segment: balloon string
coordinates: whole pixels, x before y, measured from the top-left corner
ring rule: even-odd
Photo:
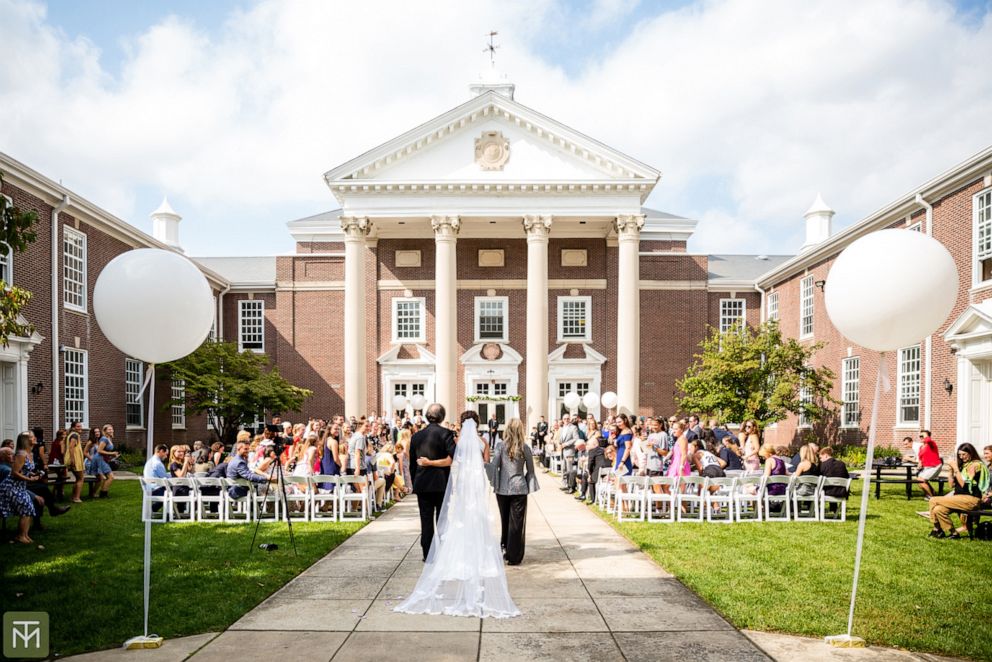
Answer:
[[[138,400],[143,396],[144,392],[149,385],[153,377],[154,373],[154,364],[150,363],[147,368],[145,378],[143,383],[137,395]],[[154,406],[154,403],[151,403],[151,406]]]

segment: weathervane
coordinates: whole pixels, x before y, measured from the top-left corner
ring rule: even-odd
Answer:
[[[483,49],[483,52],[488,52],[490,57],[491,65],[493,67],[495,66],[495,62],[494,62],[496,50],[499,46],[494,42],[494,38],[498,35],[498,31],[490,31],[488,34],[489,39],[489,43],[485,49]]]

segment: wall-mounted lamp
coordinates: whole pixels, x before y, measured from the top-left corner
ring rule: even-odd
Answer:
[[[946,376],[943,382],[943,387],[949,396],[952,394],[954,386],[949,380]]]
[[[814,285],[822,291],[823,293],[825,285],[826,281],[824,280],[818,280],[814,282]]]
[[[44,386],[43,382],[38,382],[37,384],[31,387],[32,394],[37,395],[43,392]]]

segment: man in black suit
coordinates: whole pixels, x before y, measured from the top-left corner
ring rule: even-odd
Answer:
[[[429,425],[412,436],[409,452],[410,475],[413,493],[417,495],[421,524],[421,543],[425,562],[433,540],[435,519],[439,517],[450,472],[450,467],[455,450],[455,440],[452,431],[441,426],[445,416],[445,410],[442,405],[435,403],[426,408],[426,417]]]
[[[589,441],[587,451],[587,470],[583,477],[581,492],[576,498],[580,500],[586,499],[590,502],[596,502],[596,490],[600,469],[609,467],[609,462],[605,455],[605,448],[599,446],[598,440],[594,438]]]
[[[489,435],[489,442],[490,450],[495,449],[497,439],[499,423],[494,412],[488,421]]]

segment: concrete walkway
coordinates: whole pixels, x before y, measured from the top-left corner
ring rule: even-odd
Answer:
[[[72,659],[83,660],[140,660],[144,662],[191,659],[195,662],[280,659],[294,662],[370,660],[420,661],[543,660],[730,660],[931,660],[936,658],[887,649],[834,650],[819,640],[760,633],[741,633],[587,508],[559,491],[557,478],[541,474],[542,489],[530,499],[527,526],[527,549],[523,565],[507,568],[509,591],[524,615],[506,620],[396,614],[391,609],[413,589],[422,569],[416,497],[405,499],[326,556],[219,635],[208,634],[172,640],[156,651],[104,651]]]

